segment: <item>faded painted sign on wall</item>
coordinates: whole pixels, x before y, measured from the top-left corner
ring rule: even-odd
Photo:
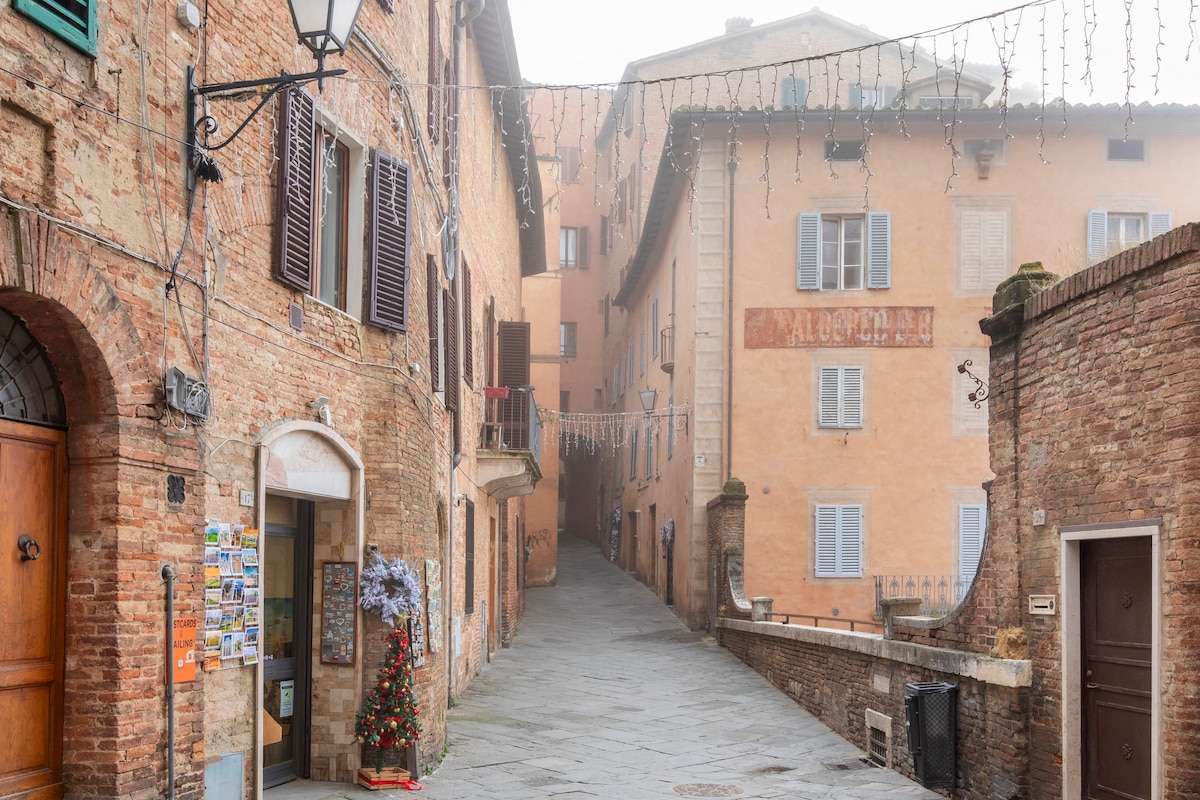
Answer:
[[[850,308],[748,308],[745,313],[745,348],[894,347],[933,347],[933,307],[854,307]]]

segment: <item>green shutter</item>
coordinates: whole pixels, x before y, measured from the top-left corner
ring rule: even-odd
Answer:
[[[64,40],[74,47],[91,56],[96,56],[97,20],[97,0],[64,0],[60,3],[53,0],[14,0],[14,8],[18,11]]]

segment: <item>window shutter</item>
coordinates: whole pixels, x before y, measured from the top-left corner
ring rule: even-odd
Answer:
[[[839,379],[840,369],[834,365],[833,367],[821,367],[819,377],[819,427],[838,427],[839,387]]]
[[[848,428],[861,428],[863,417],[863,368],[859,366],[848,366],[842,368],[842,404],[841,427]]]
[[[498,384],[511,389],[529,385],[530,376],[530,324],[526,322],[501,321],[498,325]],[[528,398],[524,393],[511,392],[508,398],[502,401],[502,419],[505,441],[514,449],[527,449],[529,442]]]
[[[588,228],[584,227],[577,228],[576,255],[576,263],[579,268],[585,268],[589,267],[588,252],[589,245],[588,240]]]
[[[798,215],[797,254],[797,290],[819,290],[820,283],[820,215],[815,213],[802,213]]]
[[[308,293],[311,289],[311,276],[314,208],[312,192],[316,156],[314,103],[311,96],[298,88],[282,93],[279,128],[279,167],[277,188],[275,278],[297,291]]]
[[[867,289],[884,289],[891,287],[891,255],[890,212],[872,212],[867,214]]]
[[[407,331],[409,176],[408,165],[379,150],[371,150],[370,205],[367,261],[369,269],[366,323],[389,330]]]
[[[838,531],[838,506],[818,505],[815,511],[815,567],[814,572],[816,577],[837,577],[838,571],[838,549],[837,545]]]
[[[986,528],[986,505],[965,505],[959,505],[959,581],[963,587],[968,586],[977,572],[982,553]]]
[[[1107,255],[1107,212],[1100,210],[1089,210],[1088,215],[1088,231],[1087,238],[1088,258],[1090,262],[1094,263],[1104,260]]]
[[[1172,226],[1172,216],[1170,212],[1153,212],[1149,214],[1150,238],[1154,238],[1170,231]]]
[[[860,577],[862,573],[862,506],[840,506],[839,556],[838,573],[840,577]]]
[[[1007,213],[998,211],[990,211],[983,215],[982,243],[983,247],[983,288],[992,291],[1008,274],[1008,250]]]
[[[961,274],[960,278],[963,288],[967,290],[980,290],[984,288],[985,261],[984,256],[984,225],[982,212],[963,210],[961,218]]]
[[[474,387],[474,356],[472,286],[469,266],[464,258],[462,266],[463,303],[462,307],[463,329],[463,349],[462,360],[464,381],[469,386]]]
[[[442,71],[443,59],[440,34],[440,17],[437,5],[438,0],[429,0],[428,80],[428,95],[427,126],[430,139],[434,142],[439,141],[443,116],[440,84],[442,79]]]
[[[600,230],[599,255],[606,255],[608,251],[609,229],[609,217],[603,214],[600,219]]]
[[[427,258],[427,307],[429,336],[430,370],[431,389],[436,392],[442,389],[441,369],[440,308],[439,310],[440,286],[439,270],[436,257],[430,254]]]
[[[456,299],[448,289],[443,289],[442,294],[444,329],[446,377],[445,392],[445,403],[447,410],[457,410],[460,378],[458,355],[458,343],[457,308]]]
[[[862,106],[862,88],[861,84],[854,83],[849,85],[849,107],[852,109],[860,109]]]

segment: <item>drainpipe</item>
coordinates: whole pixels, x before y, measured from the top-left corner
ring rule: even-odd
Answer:
[[[165,583],[166,637],[166,659],[167,737],[168,773],[168,799],[174,800],[175,796],[175,707],[173,639],[174,621],[173,595],[176,571],[170,564],[162,566],[161,575]]]
[[[728,481],[732,476],[733,434],[733,378],[734,356],[734,258],[735,180],[738,163],[736,133],[736,125],[731,132],[728,167],[729,178],[728,249],[727,325],[727,364],[726,465],[724,480]]]

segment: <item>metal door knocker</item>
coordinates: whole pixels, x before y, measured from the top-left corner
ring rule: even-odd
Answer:
[[[38,559],[41,552],[41,548],[37,541],[28,536],[23,534],[18,538],[18,547],[21,552],[21,561],[32,561]]]

